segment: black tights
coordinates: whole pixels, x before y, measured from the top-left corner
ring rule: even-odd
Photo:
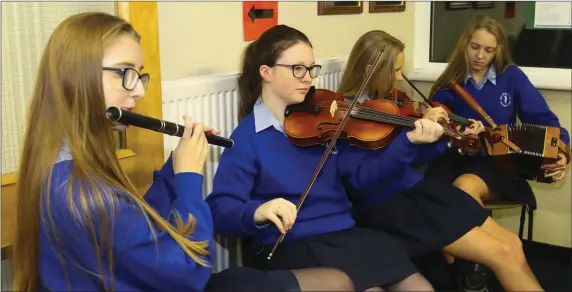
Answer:
[[[339,270],[332,268],[310,268],[306,269],[292,270],[298,282],[301,291],[355,291],[353,283],[347,274]]]
[[[430,284],[426,278],[419,273],[415,273],[400,281],[394,284],[385,286],[384,288],[378,287],[367,289],[366,292],[370,292],[399,291],[407,291],[424,292],[435,291],[431,284]]]
[[[227,269],[212,275],[205,289],[206,292],[260,292],[265,291],[287,292],[308,291],[354,291],[354,285],[350,278],[343,272],[339,270],[331,268],[313,268],[289,270],[263,271],[251,268],[241,267]]]
[[[284,292],[311,291],[355,291],[353,283],[350,277],[342,271],[332,268],[305,268],[307,269],[265,271],[249,268],[230,268],[218,273],[213,274],[205,290],[207,292],[238,292],[242,291],[247,292],[269,291]],[[415,273],[402,280],[390,285],[368,289],[367,291],[434,291],[432,286],[420,273]]]
[[[339,270],[332,268],[310,268],[306,269],[301,269],[292,271],[297,280],[301,291],[355,291],[354,285],[348,275]],[[419,273],[415,273],[400,281],[382,288],[378,287],[366,290],[367,291],[403,291],[426,292],[436,291],[425,277]]]
[[[400,281],[394,284],[385,287],[385,291],[421,291],[425,292],[431,291],[435,291],[433,287],[430,283],[424,276],[419,273],[415,273]]]

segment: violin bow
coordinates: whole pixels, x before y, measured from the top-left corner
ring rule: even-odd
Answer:
[[[430,100],[407,78],[403,73],[402,75],[404,79],[423,99],[428,106],[432,108],[434,107]],[[448,113],[450,120],[459,124],[466,126],[470,125],[471,123],[469,120],[453,113]]]
[[[370,79],[378,65],[384,52],[385,47],[383,47],[378,54],[375,59],[371,69],[370,69],[356,94],[343,119],[335,133],[332,139],[328,142],[328,146],[319,163],[310,181],[298,202],[296,206],[296,209],[298,212],[301,206],[308,194],[315,181],[333,148],[342,131],[350,117],[351,112],[354,107],[357,103],[359,99],[358,97],[362,94]],[[271,259],[278,246],[283,240],[285,237],[285,233],[278,238],[273,247],[267,258],[269,260]]]
[[[503,143],[514,151],[518,153],[522,152],[521,148],[508,139],[508,137],[502,135],[502,131],[500,128],[478,103],[471,94],[462,87],[459,84],[455,79],[451,79],[449,83],[453,91],[455,91],[459,97],[480,116],[486,121],[487,121],[492,129],[491,134],[486,136],[492,144],[499,142]]]

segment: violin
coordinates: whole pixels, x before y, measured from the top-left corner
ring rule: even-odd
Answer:
[[[324,153],[309,182],[296,205],[296,210],[298,211],[308,194],[311,188],[312,187],[331,152],[337,140],[340,136],[349,120],[350,115],[346,114],[338,124],[338,126],[332,134],[330,130],[331,138],[326,150]],[[366,75],[366,76],[357,92],[357,96],[361,95],[376,69],[384,53],[385,45],[379,52],[374,61],[371,70]],[[269,260],[270,260],[279,244],[284,240],[286,234],[281,234],[277,239],[267,258]],[[311,98],[305,98],[305,102],[307,100],[308,109],[318,109],[318,112],[321,112],[321,108],[319,104],[311,104]],[[351,113],[354,107],[356,106],[358,99],[355,97],[351,104],[347,108],[347,112]],[[302,122],[302,124],[298,124],[289,122],[289,129],[294,126],[305,127],[304,119],[299,119],[298,122]],[[311,117],[307,113],[305,117]],[[318,136],[313,139],[320,139]]]
[[[411,96],[405,92],[396,88],[395,87],[391,95],[385,96],[385,98],[390,98],[394,99],[396,103],[400,106],[407,107],[407,103],[413,103],[412,107],[409,111],[411,112],[411,116],[416,117],[422,117],[425,112],[430,108],[437,107],[441,107],[448,113],[451,124],[463,126],[468,126],[472,123],[467,118],[462,117],[455,114],[446,106],[438,102],[429,100],[406,76],[402,74],[403,79],[406,81],[409,86],[413,89],[423,98],[423,102],[418,102]]]
[[[448,114],[450,121],[449,127],[456,130],[459,125],[462,133],[465,127],[471,125],[472,122],[465,118],[455,114],[446,106],[438,102],[430,100],[426,97],[420,91],[403,73],[402,76],[409,86],[409,87],[413,89],[422,97],[424,102],[417,101],[409,94],[395,87],[390,94],[383,97],[384,99],[391,100],[400,108],[400,115],[409,117],[422,118],[424,114],[429,108],[436,107],[442,107]],[[484,148],[481,139],[477,136],[473,134],[465,134],[464,137],[468,142],[461,144],[457,143],[457,140],[451,141],[448,146],[450,147],[455,146],[460,155],[465,153],[472,155],[483,154]],[[442,126],[446,127],[446,123],[440,122]]]
[[[407,116],[411,113],[409,106],[401,108],[395,103],[389,100],[382,99],[376,100],[366,100],[349,111],[350,103],[340,94],[324,89],[316,89],[312,87],[308,93],[304,102],[287,108],[285,113],[284,130],[291,143],[300,146],[310,146],[321,145],[329,141],[340,125],[341,120],[349,113],[350,118],[341,133],[339,138],[346,139],[352,145],[366,149],[380,149],[390,144],[401,128],[406,127],[415,128],[414,123],[419,118]],[[474,146],[474,139],[469,139],[446,125],[443,135],[459,146],[470,151]]]
[[[326,90],[316,90],[313,86],[303,102],[287,108],[285,114],[284,129],[288,138],[293,144],[303,146],[319,145],[328,142],[327,147],[309,182],[296,205],[296,210],[299,210],[325,163],[337,141],[340,137],[349,140],[351,144],[370,149],[377,149],[387,145],[395,134],[395,125],[414,127],[415,118],[400,116],[398,107],[390,101],[382,102],[378,100],[357,105],[359,99],[355,98],[350,102],[346,101],[342,95]],[[364,91],[375,70],[379,64],[384,52],[385,46],[378,53],[370,69],[356,93],[359,97]],[[270,260],[278,246],[284,239],[286,234],[281,234],[277,239],[267,258]],[[462,141],[463,136],[454,130],[447,128],[445,133]]]

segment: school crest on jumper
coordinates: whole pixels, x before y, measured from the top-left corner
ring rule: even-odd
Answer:
[[[512,97],[506,92],[505,92],[501,94],[500,99],[500,104],[504,107],[508,107],[512,102]]]

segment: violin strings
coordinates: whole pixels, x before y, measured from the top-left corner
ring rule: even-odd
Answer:
[[[327,148],[323,155],[310,180],[304,192],[301,196],[296,206],[296,210],[299,210],[310,190],[317,178],[328,157],[332,150],[351,115],[351,108],[355,106],[358,100],[356,98],[351,105],[349,113],[350,114],[346,113],[330,141],[327,144]],[[365,79],[359,89],[357,93],[358,97],[362,93],[378,65],[384,53],[385,45],[380,51],[373,63],[372,68],[366,75]],[[279,236],[269,254],[267,259],[271,259],[275,251],[279,244],[283,241],[285,237],[285,233]],[[321,105],[320,108],[321,111]]]
[[[397,125],[409,127],[414,127],[414,123],[417,119],[413,118],[403,117],[370,109],[356,105],[352,111],[352,115],[356,117],[379,122],[385,122]],[[462,139],[462,135],[448,128],[444,128],[444,133],[449,136],[459,139]],[[327,107],[323,107],[325,102],[319,102],[321,109],[329,110]],[[341,103],[340,109],[348,109],[347,105],[345,103]]]

